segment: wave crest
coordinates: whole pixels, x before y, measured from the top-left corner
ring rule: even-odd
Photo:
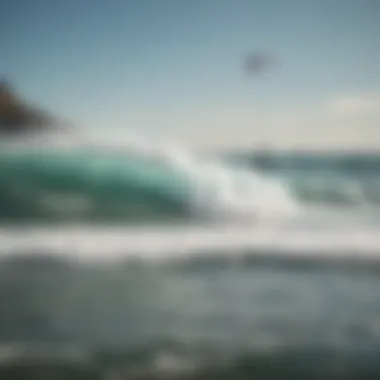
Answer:
[[[50,136],[8,146],[1,155],[0,166],[0,203],[6,205],[3,209],[3,217],[35,217],[57,219],[68,217],[94,219],[115,218],[125,220],[151,219],[165,217],[177,217],[205,219],[254,218],[296,210],[295,204],[282,182],[253,171],[226,165],[220,161],[197,158],[184,150],[169,144],[153,144],[143,139],[131,138],[118,144],[96,138],[72,137],[64,140]]]

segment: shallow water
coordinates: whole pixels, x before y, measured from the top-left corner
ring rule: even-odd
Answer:
[[[258,371],[262,378],[274,378],[287,373],[304,377],[336,375],[338,379],[356,373],[357,377],[379,374],[378,356],[380,352],[380,302],[378,273],[359,266],[292,266],[283,262],[252,262],[246,259],[238,263],[215,258],[211,260],[169,261],[158,263],[121,262],[112,264],[79,262],[43,257],[9,259],[0,266],[1,293],[0,338],[3,342],[23,342],[43,349],[46,362],[53,360],[48,344],[58,347],[73,346],[79,351],[79,362],[81,350],[96,364],[96,352],[111,355],[107,368],[127,363],[128,371],[145,370],[153,378],[168,371],[179,371],[182,379],[196,371],[202,373],[209,371],[219,378],[228,372],[231,377],[250,376]]]

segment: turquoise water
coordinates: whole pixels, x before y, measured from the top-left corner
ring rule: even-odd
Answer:
[[[272,182],[277,181],[277,191],[269,201],[283,203],[285,199],[274,199],[278,196],[284,197],[285,188],[287,201],[302,206],[376,208],[380,203],[380,183],[379,156],[333,154],[327,155],[266,155],[249,152],[225,159],[219,167],[212,167],[201,173],[202,164],[191,168],[191,172],[179,162],[175,167],[176,157],[171,157],[171,165],[157,158],[141,157],[113,152],[88,152],[79,150],[71,152],[49,150],[35,151],[22,150],[17,152],[0,154],[0,220],[5,221],[101,221],[105,222],[114,221],[133,223],[147,223],[152,221],[201,218],[201,214],[217,197],[233,187],[234,202],[247,209],[251,207],[254,211],[258,203],[270,203],[263,196],[269,186],[265,181],[269,178]],[[203,204],[194,205],[194,199],[203,199]],[[229,163],[229,172],[224,168]],[[239,173],[243,167],[246,173]]]
[[[83,153],[59,153],[49,152],[23,152],[4,155],[0,158],[0,199],[2,220],[62,220],[66,219],[101,220],[113,219],[128,221],[136,221],[179,216],[184,213],[184,199],[190,187],[181,175],[170,172],[156,163],[115,155],[95,155]],[[71,203],[77,203],[77,208],[73,207],[59,208],[59,203]],[[56,200],[55,205],[48,202]]]

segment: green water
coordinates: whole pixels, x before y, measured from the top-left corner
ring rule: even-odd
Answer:
[[[89,153],[74,153],[68,154],[56,152],[25,152],[0,156],[0,220],[55,220],[70,219],[95,220],[100,219],[134,221],[158,218],[171,218],[185,214],[185,200],[190,188],[184,177],[156,162],[118,155],[97,155]]]

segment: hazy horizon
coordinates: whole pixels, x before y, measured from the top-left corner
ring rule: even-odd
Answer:
[[[375,1],[338,0],[333,2],[221,0],[163,1],[144,0],[136,1],[68,0],[64,2],[41,0],[13,0],[0,4],[0,27],[2,59],[0,63],[0,75],[10,79],[21,93],[42,107],[82,128],[110,128],[114,130],[137,130],[145,134],[166,135],[193,147],[209,148],[230,147],[257,147],[309,149],[380,149],[380,51],[376,48],[380,37],[378,18],[380,3]],[[263,49],[273,55],[276,64],[262,75],[247,75],[243,67],[245,56]]]

